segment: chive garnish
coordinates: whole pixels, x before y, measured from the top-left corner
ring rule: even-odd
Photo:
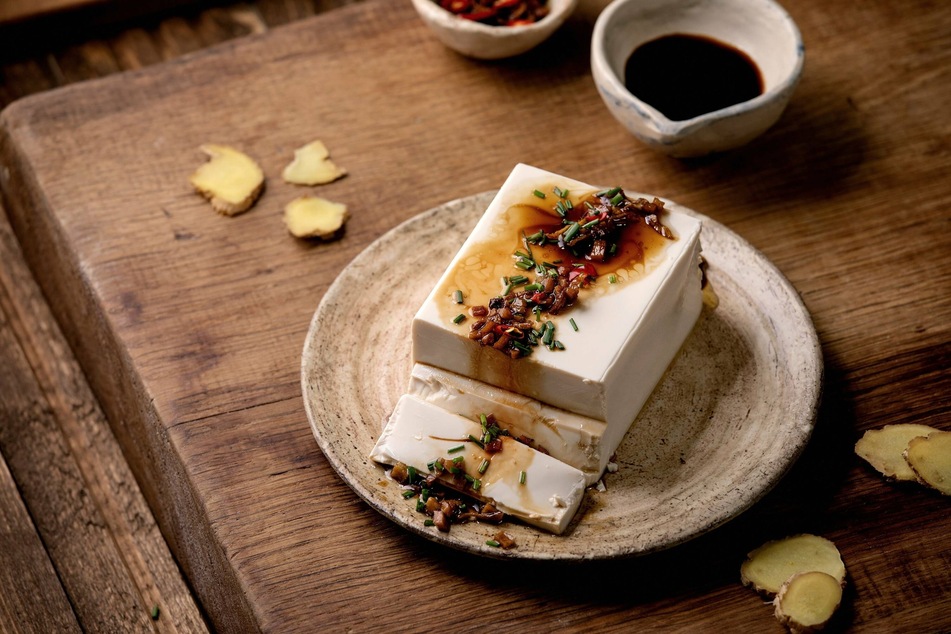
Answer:
[[[454,320],[452,320],[454,324],[458,324],[465,320],[466,318],[465,314],[461,313],[452,319]]]
[[[574,319],[570,317],[569,322],[571,326],[572,326],[573,330],[577,332],[578,331],[578,327]]]
[[[541,199],[545,199],[546,198],[546,194],[536,189],[532,193],[537,197]]]
[[[564,350],[565,348],[564,344],[561,342],[557,340],[556,339],[553,343],[553,347],[559,350]]]
[[[490,540],[486,540],[485,544],[489,546],[497,548],[501,546],[500,542],[497,541],[493,539],[488,539]]]
[[[532,292],[542,290],[543,286],[540,284],[536,283],[532,283],[525,286],[523,290]]]
[[[487,429],[488,423],[487,417],[485,413],[480,413],[479,416],[480,422],[484,430],[486,427]]]
[[[425,509],[425,503],[421,500],[423,499],[418,499],[416,503],[416,509],[414,509],[418,512],[423,512]]]
[[[610,255],[614,255],[617,249],[617,244],[615,243],[611,243],[608,252]]]
[[[554,324],[550,321],[546,321],[544,328],[542,338],[543,343],[547,346],[551,344],[553,340],[554,328]]]
[[[599,224],[600,220],[598,219],[594,219],[582,225],[582,228],[586,229],[592,226]]]
[[[509,283],[513,285],[518,285],[529,281],[529,278],[523,275],[517,275],[509,278]]]
[[[567,229],[563,235],[565,242],[569,241],[577,234],[580,229],[580,225],[576,222],[572,222]]]
[[[613,284],[617,283],[617,277],[615,274],[611,274],[609,277],[609,283]]]
[[[460,445],[450,448],[448,451],[450,454],[459,452],[460,451],[464,450],[464,445]]]
[[[616,206],[617,205],[622,201],[624,200],[624,196],[622,193],[618,193],[618,194],[611,198],[611,203]]]
[[[600,197],[605,197],[612,198],[621,191],[621,187],[616,187],[600,191],[596,195]]]
[[[513,346],[524,354],[528,355],[532,351],[530,347],[518,341],[513,341],[510,342]]]
[[[424,526],[428,526],[429,527],[436,525],[435,524],[434,520],[430,519],[426,519],[425,521],[424,519]]]
[[[481,440],[470,434],[468,437],[468,440],[477,444],[482,448],[484,448],[484,446]]]
[[[529,255],[519,250],[514,251],[514,255],[520,258],[530,259]]]
[[[534,262],[523,258],[516,261],[515,266],[523,270],[527,270],[534,267]]]
[[[556,185],[553,189],[553,193],[560,198],[567,198],[567,194],[568,193],[563,190],[562,190],[557,186]]]
[[[555,206],[555,210],[563,219],[572,208],[568,202],[564,200],[560,200]]]
[[[481,480],[479,479],[475,479],[471,482],[471,486],[473,490],[479,490],[481,487]]]
[[[454,299],[456,304],[462,304],[463,302],[463,295],[462,291],[458,289],[454,291]]]
[[[416,492],[411,489],[402,492],[402,497],[406,499],[408,499],[416,495]]]
[[[150,616],[153,621],[158,619],[160,614],[160,609],[159,607],[156,603],[152,608],[150,614]]]
[[[464,459],[464,457],[462,456],[457,456],[452,458],[452,462],[453,464],[457,464],[461,463]]]
[[[489,462],[487,459],[483,459],[478,468],[478,472],[481,474],[485,473],[489,466]]]
[[[519,484],[525,485],[527,474],[523,469],[519,474]]]

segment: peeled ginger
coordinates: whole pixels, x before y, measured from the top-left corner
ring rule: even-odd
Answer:
[[[811,571],[794,574],[784,582],[774,600],[774,613],[777,619],[794,634],[806,634],[823,629],[839,607],[842,597],[842,586],[839,580],[825,572]]]

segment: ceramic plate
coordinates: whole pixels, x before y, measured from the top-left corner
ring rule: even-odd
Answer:
[[[704,224],[701,242],[709,279],[720,301],[714,310],[706,310],[615,454],[618,470],[603,477],[604,490],[591,489],[567,532],[559,537],[510,520],[504,526],[516,539],[517,547],[506,551],[484,544],[499,528],[479,523],[456,525],[446,534],[424,525],[425,516],[415,511],[415,500],[405,500],[382,467],[367,459],[386,418],[407,385],[411,367],[410,321],[495,194],[491,191],[444,204],[406,221],[377,240],[347,266],[328,290],[314,314],[302,355],[302,387],[306,411],[317,443],[338,474],[369,505],[408,530],[453,548],[493,557],[570,560],[601,559],[640,555],[671,547],[701,535],[743,512],[772,488],[802,452],[813,430],[822,380],[821,352],[813,324],[795,289],[761,253],[718,222],[668,201],[667,206],[698,216]]]

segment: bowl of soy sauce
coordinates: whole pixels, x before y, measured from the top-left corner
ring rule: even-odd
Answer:
[[[591,71],[600,95],[613,116],[641,141],[668,155],[685,158],[726,151],[744,145],[764,132],[780,118],[800,78],[804,62],[804,49],[799,29],[786,11],[773,0],[614,0],[603,9],[595,23],[591,47]]]

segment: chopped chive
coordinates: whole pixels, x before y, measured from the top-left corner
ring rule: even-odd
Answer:
[[[404,490],[402,493],[402,497],[406,499],[408,499],[415,496],[416,492],[410,489],[408,490]]]
[[[508,295],[512,292],[513,288],[513,284],[508,284],[503,290],[503,294],[502,292],[503,297]]]
[[[533,310],[536,321],[539,321],[541,318],[541,307],[536,305]]]
[[[473,490],[479,490],[481,487],[482,481],[479,479],[475,479],[471,482],[471,486]]]
[[[560,200],[555,206],[555,210],[563,219],[567,214],[572,208],[568,202],[564,200]]]
[[[453,464],[457,464],[461,463],[464,459],[464,457],[462,456],[457,456],[451,459]]]
[[[521,259],[515,262],[515,266],[523,270],[527,270],[534,267],[534,262],[526,259]]]
[[[476,479],[471,475],[467,473],[463,475],[467,482],[471,483],[470,484],[474,483]]]
[[[485,544],[489,546],[497,548],[501,546],[500,542],[497,541],[493,539],[488,539],[490,540],[486,540]]]
[[[532,283],[525,286],[523,290],[532,292],[542,290],[543,286],[540,284],[536,283]]]
[[[529,255],[519,250],[514,251],[514,255],[520,258],[523,258],[530,259]]]
[[[416,503],[416,508],[414,509],[418,512],[422,512],[424,511],[426,506],[422,499],[418,499]]]
[[[456,304],[462,304],[463,302],[463,293],[462,291],[458,289],[454,291],[454,299]]]
[[[416,468],[412,466],[408,466],[407,470],[408,474],[408,481],[412,484],[417,478],[418,473]]]
[[[470,434],[468,437],[468,440],[477,444],[482,448],[484,448],[483,444],[481,440]]]
[[[428,526],[429,527],[436,525],[435,524],[434,520],[430,519],[426,519],[425,521],[424,519],[424,526]]]
[[[541,199],[542,199],[546,198],[546,194],[536,189],[533,191],[533,195]]]
[[[539,229],[536,233],[528,237],[531,242],[542,242],[545,238],[545,234],[543,230]]]
[[[608,251],[609,255],[613,255],[617,250],[617,244],[615,243],[611,243],[611,244]]]
[[[488,425],[488,422],[486,414],[480,412],[479,416],[480,422],[484,430]]]
[[[459,452],[460,451],[464,450],[464,445],[460,445],[450,448],[448,451],[450,454]]]
[[[578,327],[574,319],[570,317],[569,322],[571,326],[572,326],[573,330],[577,332],[578,331]]]
[[[528,282],[529,278],[523,275],[517,275],[509,278],[509,284],[516,285]]]
[[[158,620],[160,613],[160,609],[159,607],[156,603],[152,608],[150,614],[150,616],[153,621]]]
[[[531,347],[527,346],[521,342],[515,341],[511,341],[512,345],[517,349],[523,353],[527,355],[531,353]]]
[[[599,224],[600,220],[598,219],[594,219],[582,225],[582,228],[586,229],[595,225]]]
[[[457,467],[449,467],[448,470],[451,474],[456,475],[463,473],[461,469]]]
[[[547,346],[551,344],[553,340],[554,330],[554,324],[550,321],[546,321],[543,333],[542,338],[543,343]]]
[[[431,493],[429,489],[423,488],[421,491],[420,495],[420,499],[424,502],[430,497],[430,493]]]
[[[553,343],[553,347],[559,350],[565,350],[565,347],[563,343],[557,340],[556,339]]]
[[[609,283],[613,284],[617,283],[617,277],[615,274],[611,274],[609,277]]]
[[[483,459],[478,468],[478,472],[481,474],[485,473],[489,466],[489,462],[487,459]]]
[[[466,318],[465,314],[461,313],[452,319],[454,320],[452,320],[454,324],[458,324],[465,320]]]
[[[523,469],[519,474],[519,480],[518,478],[519,484],[525,485],[527,474]]]
[[[577,234],[580,229],[580,225],[576,222],[572,222],[567,229],[563,235],[563,237],[565,242],[569,241]]]
[[[612,198],[621,191],[621,187],[616,187],[604,190],[603,190],[595,194],[599,197],[605,197]]]
[[[620,202],[624,200],[624,196],[622,193],[618,193],[618,194],[612,197],[610,202],[615,206],[619,204]]]

